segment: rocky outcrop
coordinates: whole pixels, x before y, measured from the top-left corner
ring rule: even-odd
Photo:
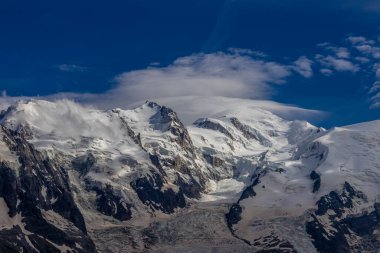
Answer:
[[[372,208],[373,211],[360,211],[360,203],[366,203],[366,197],[362,192],[355,190],[347,181],[343,187],[342,192],[333,191],[321,198],[317,203],[317,209],[311,215],[310,219],[306,224],[306,231],[313,238],[313,242],[317,250],[322,253],[345,252],[376,252],[380,247],[380,240],[375,231],[380,229],[380,204],[375,203]]]
[[[243,211],[242,207],[241,207],[240,203],[242,200],[256,196],[256,192],[254,191],[254,187],[260,183],[260,178],[262,174],[259,172],[258,173],[252,176],[252,183],[244,189],[238,201],[231,206],[228,213],[225,216],[228,228],[233,236],[241,240],[247,244],[251,246],[251,242],[248,240],[238,236],[235,232],[233,226],[237,224],[241,221],[241,215]],[[260,168],[258,168],[255,170],[260,172]]]
[[[255,240],[252,244],[255,247],[261,249],[257,251],[255,252],[262,253],[297,253],[297,251],[292,244],[285,240],[282,240],[280,237],[273,233],[269,234],[271,235],[266,235],[259,238]]]
[[[208,129],[215,130],[225,135],[232,140],[234,140],[234,138],[230,132],[221,124],[213,120],[211,120],[207,118],[201,118],[194,122],[195,127],[196,126],[202,128]]]
[[[87,153],[87,154],[74,158],[71,162],[72,167],[82,176],[86,175],[94,164],[96,163],[96,159],[94,155],[91,153]]]
[[[203,160],[203,158],[194,145],[187,129],[180,120],[177,114],[171,109],[167,107],[158,105],[157,103],[148,101],[144,104],[155,112],[149,119],[149,126],[153,128],[154,130],[162,132],[163,138],[167,139],[168,143],[162,146],[155,142],[149,141],[143,145],[144,149],[148,152],[150,160],[161,173],[161,180],[165,181],[165,177],[167,176],[166,169],[173,169],[175,172],[175,179],[173,183],[178,186],[180,193],[190,198],[199,198],[201,194],[205,189],[205,184],[207,180],[204,174],[200,172],[199,164],[195,162],[195,159]],[[157,176],[153,175],[154,180],[147,178],[141,180],[137,183],[145,184],[148,182],[152,182],[157,181]],[[163,195],[173,195],[169,191]],[[182,200],[177,203],[181,203],[178,207],[182,206]]]
[[[87,234],[87,231],[84,219],[73,198],[69,185],[69,180],[65,171],[57,164],[47,159],[23,138],[22,134],[14,132],[2,127],[0,130],[3,134],[3,140],[9,148],[18,158],[20,164],[19,168],[11,167],[5,162],[0,162],[0,197],[2,197],[8,209],[9,221],[10,223],[7,228],[0,230],[0,249],[6,249],[6,252],[37,252],[60,252],[60,247],[65,247],[69,249],[73,252],[95,252],[95,248],[94,244]],[[11,244],[6,238],[12,237]],[[63,227],[59,226],[63,223],[67,225]]]
[[[141,201],[152,209],[152,211],[159,210],[163,212],[168,214],[173,213],[176,208],[182,208],[186,206],[186,202],[183,194],[180,189],[177,193],[171,188],[163,189],[164,185],[160,175],[156,174],[148,175],[131,182],[131,187],[135,190],[139,197]]]
[[[132,204],[128,203],[121,197],[115,194],[116,191],[109,185],[107,185],[103,188],[92,188],[97,193],[96,202],[96,207],[99,212],[105,215],[114,217],[116,220],[124,221],[128,220],[132,218]]]
[[[234,117],[233,116],[230,120],[233,125],[243,134],[243,136],[249,140],[254,140],[260,143],[261,145],[269,147],[273,144],[258,131],[257,130],[252,128],[249,126],[244,124]]]
[[[320,188],[321,184],[321,177],[317,172],[313,170],[310,175],[311,180],[313,180],[313,193],[317,192]]]

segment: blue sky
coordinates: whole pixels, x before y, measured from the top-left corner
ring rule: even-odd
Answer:
[[[321,0],[317,1],[293,0],[169,0],[158,1],[148,0],[123,1],[2,1],[0,8],[0,90],[6,90],[8,96],[42,96],[60,93],[122,94],[127,93],[126,98],[152,96],[151,89],[161,95],[197,95],[194,82],[198,81],[208,95],[221,95],[237,97],[267,99],[325,111],[329,114],[317,123],[327,127],[334,125],[343,125],[368,120],[379,119],[380,84],[375,82],[380,79],[378,49],[380,45],[380,2],[371,0]],[[379,72],[376,78],[377,67]]]

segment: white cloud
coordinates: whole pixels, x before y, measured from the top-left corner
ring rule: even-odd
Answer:
[[[8,91],[4,90],[2,92],[1,90],[0,103],[0,112],[8,107],[9,105],[8,99],[7,92]]]
[[[9,97],[6,90],[2,90],[4,91],[1,91],[0,102],[0,112],[7,109],[8,107],[16,101],[22,98],[20,97]]]
[[[288,76],[292,74],[288,66],[274,62],[254,59],[247,55],[220,53],[222,52],[210,54],[195,54],[190,56],[178,58],[170,65],[166,67],[151,67],[146,69],[127,72],[118,75],[115,79],[116,83],[115,88],[104,94],[101,98],[96,97],[96,103],[101,104],[103,108],[107,104],[112,104],[116,106],[142,100],[164,97],[189,96],[219,96],[243,98],[269,98],[273,91],[273,86],[283,84]],[[91,100],[95,98],[89,95],[84,100]]]
[[[305,56],[301,56],[294,62],[293,69],[295,71],[306,78],[308,78],[312,77],[313,73],[312,67],[313,61],[308,58]]]

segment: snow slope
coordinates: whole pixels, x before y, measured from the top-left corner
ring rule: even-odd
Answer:
[[[206,117],[217,118],[226,114],[226,112],[232,113],[233,112],[245,112],[243,111],[251,112],[260,109],[271,112],[278,116],[287,120],[302,119],[306,120],[314,118],[323,117],[324,113],[320,111],[300,108],[295,106],[273,102],[274,101],[262,100],[255,100],[236,98],[232,98],[213,96],[181,96],[179,97],[167,97],[153,99],[154,101],[162,105],[164,105],[172,109],[177,112],[182,122],[186,125],[191,125],[196,120],[201,117]],[[133,108],[137,107],[145,101],[141,101],[129,106],[129,108]]]

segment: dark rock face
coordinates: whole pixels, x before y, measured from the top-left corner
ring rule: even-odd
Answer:
[[[162,190],[163,184],[162,178],[158,174],[154,174],[151,176],[147,175],[146,177],[142,177],[130,183],[131,186],[136,192],[143,203],[148,206],[153,210],[160,210],[163,212],[168,214],[173,213],[176,208],[182,208],[186,206],[185,198],[181,190],[177,192],[170,188]]]
[[[26,252],[36,252],[35,248],[42,252],[59,252],[56,245],[69,247],[74,252],[95,252],[95,247],[93,242],[88,236],[84,220],[82,215],[75,203],[68,182],[68,177],[65,171],[52,161],[47,160],[27,142],[20,133],[10,131],[3,127],[0,129],[4,134],[4,142],[8,145],[10,150],[16,154],[19,158],[20,168],[12,168],[5,162],[0,162],[0,197],[3,197],[9,210],[9,217],[15,219],[17,215],[22,217],[23,228],[18,225],[0,231],[0,249],[7,249],[3,252],[19,252],[23,249]],[[58,226],[55,221],[45,217],[49,212],[54,214],[54,217],[62,220],[71,225],[67,228],[63,228]],[[30,234],[26,235],[22,229],[27,230]],[[7,238],[13,238],[10,242]]]
[[[197,155],[196,149],[193,144],[187,129],[180,120],[175,112],[171,109],[165,106],[161,106],[154,102],[146,102],[147,106],[156,110],[158,112],[151,117],[150,116],[149,122],[155,130],[166,132],[168,131],[176,137],[170,137],[168,141],[177,143],[179,147],[183,152],[183,158],[179,155],[174,155],[168,158],[166,154],[161,154],[159,149],[155,149],[149,153],[150,160],[160,172],[164,179],[166,175],[165,168],[168,167],[177,171],[176,176],[177,178],[175,182],[179,187],[181,194],[191,198],[199,198],[201,193],[205,188],[205,182],[204,175],[197,172],[198,166],[195,162],[192,162]],[[199,178],[198,181],[193,178]]]
[[[271,146],[272,144],[269,140],[264,137],[260,132],[242,123],[236,118],[231,118],[230,120],[233,125],[242,133],[244,137],[250,140],[255,140],[261,144],[262,145],[267,146]]]
[[[313,185],[313,193],[317,192],[320,188],[321,182],[321,176],[313,170],[310,175],[310,177],[313,181],[314,182]]]
[[[136,134],[124,119],[123,117],[120,117],[120,119],[124,128],[127,130],[128,136],[130,136],[135,143],[141,147],[142,147],[141,138],[140,133]],[[118,113],[117,109],[116,111],[115,109],[114,112]]]
[[[296,154],[296,159],[308,159],[310,158],[315,159],[316,157],[317,163],[316,165],[315,163],[315,168],[317,167],[325,161],[328,155],[329,150],[328,149],[325,145],[324,147],[320,142],[313,142],[307,147],[307,151],[305,153],[305,150],[297,155]]]
[[[260,250],[256,252],[260,253],[297,253],[297,251],[295,250],[293,245],[287,241],[281,239],[276,235],[273,233],[269,234],[271,235],[264,236],[255,240],[252,244],[254,246],[261,249]]]
[[[220,124],[219,123],[213,122],[206,118],[201,118],[203,119],[199,119],[193,123],[198,127],[208,129],[216,130],[222,133],[232,140],[234,140],[234,139],[231,133],[224,127]]]
[[[239,204],[240,203],[236,203],[231,206],[229,211],[226,215],[226,219],[228,226],[231,229],[229,230],[233,230],[233,225],[237,224],[241,219],[242,208],[241,207]]]
[[[162,166],[162,165],[172,167],[176,169],[179,173],[176,174],[177,178],[175,183],[180,189],[182,193],[186,196],[190,198],[200,198],[201,193],[204,189],[204,185],[197,182],[192,175],[193,171],[191,171],[186,163],[185,163],[178,157],[174,158],[174,160],[163,159],[158,155],[154,155],[148,154],[151,161],[160,172],[162,176],[155,175],[160,179],[157,181],[161,181],[162,186],[162,178],[166,176],[166,173]],[[184,180],[180,173],[187,174],[190,178],[190,182],[189,180]],[[202,177],[200,174],[199,178],[202,179]]]
[[[233,236],[241,240],[245,243],[258,250],[253,252],[267,253],[297,253],[297,252],[293,245],[289,241],[281,239],[280,237],[273,232],[267,235],[260,237],[256,239],[252,239],[248,240],[236,234],[236,232],[234,229],[234,225],[238,224],[241,220],[243,209],[239,202],[249,198],[253,198],[257,194],[254,189],[254,187],[260,184],[260,178],[266,174],[266,171],[260,167],[257,168],[258,173],[253,175],[252,176],[252,183],[247,187],[243,191],[238,201],[231,206],[228,213],[225,216],[227,225]],[[265,188],[264,184],[262,187]]]
[[[233,225],[237,224],[241,219],[240,214],[241,216],[242,210],[242,209],[240,205],[239,205],[242,200],[252,197],[256,196],[256,192],[254,191],[254,187],[260,183],[260,177],[264,174],[262,173],[258,173],[257,175],[253,175],[252,178],[252,183],[244,189],[239,199],[236,203],[232,205],[229,211],[230,212],[226,214],[226,218],[228,226],[231,232],[233,232]],[[259,169],[260,168],[256,169],[259,170]]]
[[[0,165],[0,197],[4,198],[9,210],[9,215],[12,217],[16,215],[17,211],[17,184],[16,175],[15,171],[10,168],[5,162],[1,162]]]
[[[121,221],[128,220],[132,218],[132,210],[131,212],[132,205],[125,202],[120,196],[115,196],[115,192],[110,185],[106,185],[106,187],[102,189],[96,188],[92,189],[97,192],[96,204],[97,210],[103,214],[109,216],[111,216]]]
[[[260,183],[260,177],[261,175],[260,172],[257,176],[253,176],[252,179],[253,180],[251,184],[247,187],[246,188],[242,193],[240,199],[239,197],[239,202],[250,197],[252,197],[256,196],[256,192],[254,191],[254,187]]]
[[[28,236],[24,235],[20,227],[16,226],[11,229],[5,229],[0,231],[0,252],[9,253],[17,253],[21,252],[34,253],[38,252],[35,249],[42,253],[58,253],[62,252],[52,244],[46,240],[34,234]],[[30,242],[33,246],[31,248]]]
[[[243,210],[241,206],[240,207],[240,202],[245,199],[256,196],[256,192],[254,191],[254,187],[260,183],[260,176],[263,175],[259,173],[255,176],[252,176],[252,182],[249,186],[244,189],[238,201],[231,206],[228,213],[225,216],[228,228],[233,236],[241,240],[247,244],[251,246],[251,242],[247,240],[236,235],[233,226],[239,223],[241,219],[241,215]]]
[[[87,174],[92,166],[96,163],[96,158],[90,153],[86,154],[86,155],[75,158],[71,163],[72,163],[72,167],[79,172],[80,175],[83,176]]]
[[[226,167],[226,165],[225,161],[216,156],[208,154],[203,154],[203,156],[208,163],[214,167]]]
[[[306,224],[306,231],[313,238],[313,242],[317,250],[322,253],[349,252],[376,252],[380,247],[380,243],[379,239],[374,233],[375,230],[380,228],[380,205],[376,203],[372,212],[355,213],[355,202],[366,202],[366,198],[363,193],[355,190],[350,184],[346,182],[341,193],[333,191],[327,195],[322,197],[317,203],[317,210],[311,214],[311,218]]]
[[[204,186],[196,181],[190,174],[190,181],[185,181],[178,173],[177,175],[177,179],[175,182],[175,184],[179,186],[184,195],[185,195],[190,198],[199,198],[201,194],[201,193],[204,189]]]
[[[104,185],[95,184],[85,176],[96,163],[96,159],[94,155],[90,153],[74,158],[71,162],[72,168],[74,168],[84,180],[86,184],[86,190],[96,192],[96,209],[101,213],[108,216],[111,216],[118,220],[123,221],[128,220],[132,218],[132,205],[128,203],[121,197],[117,193],[112,186],[108,185]],[[135,161],[127,158],[123,158],[119,162],[133,166],[138,165]]]

